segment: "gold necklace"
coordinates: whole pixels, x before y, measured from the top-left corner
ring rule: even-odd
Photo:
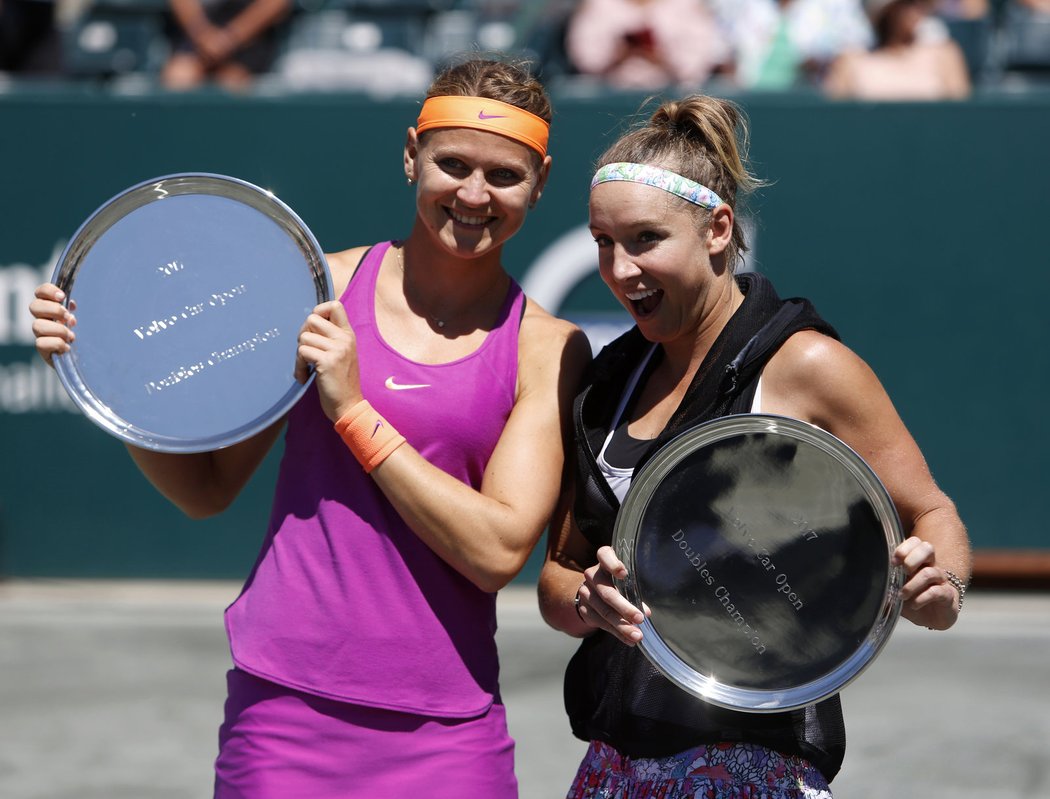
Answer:
[[[404,252],[405,246],[402,242],[397,248],[397,252],[398,264],[403,277],[403,281],[406,291],[406,299],[407,297],[407,276],[405,272],[404,257]],[[429,313],[425,312],[426,316],[440,329],[446,328],[446,321],[438,318]]]

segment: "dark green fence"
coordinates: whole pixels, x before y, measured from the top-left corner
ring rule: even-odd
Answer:
[[[1044,402],[1050,392],[1047,256],[1050,99],[994,96],[951,105],[853,105],[791,95],[742,99],[753,123],[754,169],[771,183],[752,202],[753,266],[772,277],[784,295],[806,294],[880,375],[941,484],[958,503],[978,549],[1050,549],[1042,498],[1048,474],[1044,449],[1050,442]],[[53,374],[34,360],[26,306],[33,287],[47,276],[67,239],[97,206],[128,186],[154,176],[193,170],[229,174],[271,189],[298,212],[328,251],[407,234],[413,200],[399,165],[404,134],[418,107],[414,101],[341,96],[225,98],[217,95],[120,97],[88,91],[0,95],[0,442],[0,576],[233,577],[246,573],[264,530],[277,457],[272,458],[226,515],[206,522],[189,522],[161,500],[131,464],[119,443],[73,412]],[[555,97],[554,169],[547,193],[505,255],[507,265],[550,309],[586,322],[596,342],[623,323],[596,276],[593,247],[585,232],[587,187],[593,158],[639,104],[639,97]],[[535,558],[522,579],[535,577]]]

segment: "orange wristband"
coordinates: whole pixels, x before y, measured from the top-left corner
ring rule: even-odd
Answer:
[[[372,471],[406,440],[365,400],[361,400],[335,422],[334,427],[352,453],[368,474]]]

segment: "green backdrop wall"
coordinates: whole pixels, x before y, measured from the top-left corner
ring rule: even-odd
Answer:
[[[810,96],[738,97],[751,117],[753,167],[770,184],[754,198],[750,219],[755,247],[749,265],[771,276],[783,295],[806,294],[880,375],[941,484],[958,503],[978,549],[1050,549],[1043,499],[1047,478],[1048,315],[1041,302],[1050,287],[1047,265],[1050,98],[986,97],[951,105],[835,105]],[[121,445],[73,411],[54,375],[34,359],[27,306],[33,286],[49,276],[65,242],[96,207],[128,186],[159,175],[193,170],[229,174],[271,189],[302,216],[327,251],[407,234],[413,202],[399,165],[404,134],[418,107],[415,101],[347,96],[254,97],[194,96],[119,96],[88,90],[15,93],[0,99],[0,576],[227,578],[246,574],[263,533],[277,460],[275,453],[226,515],[202,522],[189,521],[159,498],[131,464]],[[505,253],[507,267],[553,310],[586,323],[596,344],[624,323],[594,272],[593,246],[585,234],[587,187],[593,159],[639,105],[638,96],[556,96],[552,178],[543,200]],[[536,557],[520,579],[535,577]]]

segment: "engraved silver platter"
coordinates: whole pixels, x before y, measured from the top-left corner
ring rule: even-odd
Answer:
[[[157,451],[192,452],[218,449],[243,440],[277,420],[295,403],[308,386],[293,378],[298,332],[311,309],[332,296],[331,279],[321,247],[301,219],[270,192],[233,177],[203,173],[182,173],[155,178],[133,186],[103,204],[79,228],[60,257],[52,279],[76,305],[76,338],[69,352],[54,359],[60,380],[78,407],[101,428],[132,445]]]
[[[647,605],[652,613],[642,625],[641,651],[666,677],[686,691],[715,705],[745,712],[779,712],[813,704],[840,691],[872,662],[882,649],[900,616],[902,569],[891,565],[891,553],[903,539],[900,521],[886,489],[863,459],[841,440],[810,424],[782,416],[750,414],[725,417],[693,428],[664,445],[637,474],[623,502],[614,529],[613,546],[630,573],[617,587],[635,606]]]

